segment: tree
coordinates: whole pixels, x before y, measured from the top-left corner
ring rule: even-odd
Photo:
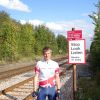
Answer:
[[[57,44],[55,36],[53,32],[51,32],[48,28],[43,25],[41,25],[35,28],[35,31],[36,29],[35,36],[36,42],[35,43],[34,50],[36,55],[37,55],[41,54],[42,48],[45,46],[50,46],[52,48],[54,55],[57,51]]]
[[[0,29],[0,34],[2,41],[1,40],[2,43],[0,45],[0,49],[1,47],[0,52],[0,56],[1,54],[0,59],[3,60],[3,59],[7,61],[7,60],[11,61],[16,59],[18,55],[17,50],[16,34],[16,26],[12,19],[11,19],[7,13],[3,12],[1,12],[0,15],[0,20],[1,24]]]
[[[26,25],[21,25],[21,30],[19,34],[18,45],[19,43],[19,54],[23,57],[28,57],[32,56],[34,52],[33,47],[34,49],[35,40],[34,35],[34,31],[33,26],[29,24],[24,24]]]
[[[95,26],[95,32],[93,41],[91,45],[90,50],[92,57],[92,62],[94,66],[100,69],[99,65],[100,67],[100,0],[97,5],[95,5],[97,8],[97,12],[93,12],[92,16],[91,14],[90,17],[91,18],[93,19],[93,23]]]
[[[62,35],[58,35],[57,37],[57,41],[59,53],[61,53],[62,54],[67,53],[67,41],[66,37]]]

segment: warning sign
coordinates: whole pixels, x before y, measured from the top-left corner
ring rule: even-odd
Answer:
[[[69,39],[73,40],[78,39],[82,39],[82,30],[74,30],[72,31],[67,31],[67,37],[68,41]]]
[[[79,40],[68,40],[68,63],[72,64],[85,63],[85,40],[83,39]]]

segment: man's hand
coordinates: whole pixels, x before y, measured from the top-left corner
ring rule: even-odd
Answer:
[[[33,93],[32,91],[32,97],[35,99],[33,100],[37,100],[38,92],[34,91]]]
[[[60,94],[61,96],[60,89],[57,89],[56,96],[56,100],[60,100]]]

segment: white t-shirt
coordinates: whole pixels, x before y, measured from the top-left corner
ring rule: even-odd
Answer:
[[[35,73],[39,75],[39,86],[44,87],[46,87],[51,86],[49,87],[55,86],[55,74],[58,73],[59,75],[59,67],[58,63],[52,60],[46,61],[42,60],[44,61],[38,61],[35,68]]]

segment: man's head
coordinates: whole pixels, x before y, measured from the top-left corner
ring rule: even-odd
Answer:
[[[42,53],[43,51],[44,60],[46,60],[46,61],[51,59],[51,55],[52,51],[50,48],[51,47],[44,47]]]

